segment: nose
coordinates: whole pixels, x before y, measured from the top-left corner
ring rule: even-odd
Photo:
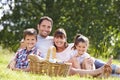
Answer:
[[[82,48],[79,48],[79,50],[82,50]]]
[[[34,40],[30,40],[29,43],[32,43],[33,41]]]
[[[58,41],[61,41],[61,38],[59,36]]]
[[[45,30],[47,30],[47,26],[45,26]]]
[[[45,25],[44,30],[48,31],[49,30],[49,26],[47,25]]]

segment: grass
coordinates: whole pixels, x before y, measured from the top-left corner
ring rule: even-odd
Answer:
[[[7,50],[8,49],[2,49],[0,46],[0,80],[81,80],[79,79],[84,80],[119,80],[119,78],[115,77],[110,77],[107,79],[92,78],[86,78],[84,77],[82,78],[77,75],[73,76],[61,77],[53,77],[45,76],[34,74],[27,73],[25,72],[21,72],[13,71],[9,69],[6,68],[7,65],[14,53]],[[114,63],[118,64],[118,61],[114,60]]]

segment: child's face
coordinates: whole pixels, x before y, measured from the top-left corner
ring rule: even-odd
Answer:
[[[65,47],[66,38],[56,37],[54,37],[54,42],[57,48],[61,48]]]
[[[32,49],[35,45],[37,41],[35,36],[33,35],[26,35],[25,39],[24,40],[25,46],[26,44],[27,49]]]
[[[87,47],[86,43],[80,42],[75,46],[77,50],[79,55],[80,55],[84,54],[87,50],[88,46]]]

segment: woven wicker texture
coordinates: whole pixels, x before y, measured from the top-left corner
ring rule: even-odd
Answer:
[[[51,47],[48,51],[47,55],[45,60],[41,60],[35,55],[31,55],[27,57],[30,59],[29,67],[30,65],[30,72],[36,74],[44,75],[55,76],[64,76],[64,77],[68,75],[70,67],[71,67],[71,64],[69,63],[57,63],[57,61],[53,63],[49,61],[51,50],[52,52],[52,59],[58,60],[54,58],[56,58],[56,48],[55,47]]]

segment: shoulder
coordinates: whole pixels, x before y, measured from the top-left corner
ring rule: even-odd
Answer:
[[[65,54],[66,52],[67,54],[72,52],[73,51],[72,48],[73,44],[69,43],[71,44],[68,44],[68,47],[63,51],[61,52]]]
[[[87,57],[89,57],[91,56],[87,53],[82,54]]]
[[[26,51],[26,49],[23,49],[21,48],[17,50],[15,54],[15,56],[24,54]]]
[[[25,49],[20,48],[15,52],[21,52],[25,50]]]
[[[75,44],[73,43],[69,43],[70,46],[73,46]]]
[[[85,55],[89,55],[90,54],[86,52]]]
[[[69,42],[68,47],[72,48],[74,44],[75,43],[70,43]]]

